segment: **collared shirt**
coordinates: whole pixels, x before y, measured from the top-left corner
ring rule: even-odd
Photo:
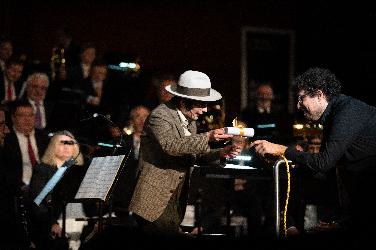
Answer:
[[[101,92],[103,88],[103,81],[92,81],[92,85],[95,91],[99,91]]]
[[[177,111],[179,115],[180,121],[181,119],[181,124],[183,128],[185,136],[190,136],[191,134],[191,133],[188,129],[189,122],[184,115],[178,108]]]
[[[44,102],[42,101],[40,101],[39,105],[41,116],[42,128],[45,128],[46,126],[46,117],[45,113]],[[29,103],[33,106],[34,113],[36,113],[36,106],[35,101],[32,100],[28,98]]]
[[[269,114],[270,112],[270,107],[265,108],[261,108],[259,106],[257,109],[260,114],[266,113]]]
[[[81,64],[83,76],[84,80],[85,79],[89,76],[90,69],[90,65],[88,64]]]
[[[29,158],[27,137],[22,133],[18,132],[15,128],[13,128],[17,137],[21,152],[22,158],[23,168],[22,181],[27,185],[29,184],[32,176],[32,165]],[[35,135],[35,131],[33,130],[30,134],[30,139],[34,152],[34,154],[38,162],[40,162],[39,158],[39,154],[36,142]]]
[[[9,101],[12,101],[16,99],[16,92],[15,88],[14,83],[9,81],[5,75],[4,73],[4,89],[5,95],[3,96],[3,100]],[[8,88],[9,84],[12,89],[12,96],[11,100],[8,99]]]
[[[5,62],[2,60],[0,60],[0,67],[1,71],[5,71]]]
[[[140,137],[137,137],[133,135],[133,143],[134,155],[135,159],[138,159],[139,157],[140,141]]]

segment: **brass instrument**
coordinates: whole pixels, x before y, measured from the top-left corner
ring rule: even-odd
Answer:
[[[64,48],[56,47],[55,46],[52,50],[52,54],[50,63],[51,71],[51,78],[53,81],[56,80],[65,80],[66,78],[66,63],[65,54],[64,56],[65,51]]]

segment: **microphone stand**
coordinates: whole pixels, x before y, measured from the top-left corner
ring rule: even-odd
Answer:
[[[115,123],[109,118],[106,116],[101,114],[95,113],[91,117],[84,119],[80,120],[83,121],[88,120],[94,118],[100,117],[106,121],[108,125],[112,127],[119,128],[120,132],[120,136],[118,139],[114,140],[113,141],[112,145],[113,149],[111,155],[111,156],[115,156],[118,150],[118,148],[123,147],[124,141],[125,132]],[[108,221],[111,225],[112,216],[113,202],[113,190],[111,190],[108,197],[108,203],[109,203],[108,208],[109,216]],[[98,231],[99,233],[102,229],[102,225],[103,201],[99,201],[98,216]],[[126,160],[127,161],[129,157],[132,150],[132,146],[127,155]],[[119,171],[121,173],[123,169],[122,165]],[[114,183],[114,187],[118,179],[118,177],[117,177]]]

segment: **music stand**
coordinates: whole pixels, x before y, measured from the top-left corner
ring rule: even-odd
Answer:
[[[100,232],[102,225],[102,218],[103,220],[102,212],[103,204],[107,202],[115,185],[117,181],[122,168],[125,162],[129,155],[129,153],[127,157],[124,155],[115,156],[97,157],[93,158],[84,178],[79,188],[75,197],[76,200],[88,200],[94,199],[99,201],[98,229]]]

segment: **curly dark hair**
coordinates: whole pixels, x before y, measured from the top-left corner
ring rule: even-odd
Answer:
[[[329,101],[333,96],[338,96],[341,92],[342,84],[337,78],[329,69],[319,68],[315,68],[311,68],[302,74],[298,76],[295,80],[296,86],[298,91],[300,90],[304,90],[311,96],[316,95],[317,91],[321,90]]]

